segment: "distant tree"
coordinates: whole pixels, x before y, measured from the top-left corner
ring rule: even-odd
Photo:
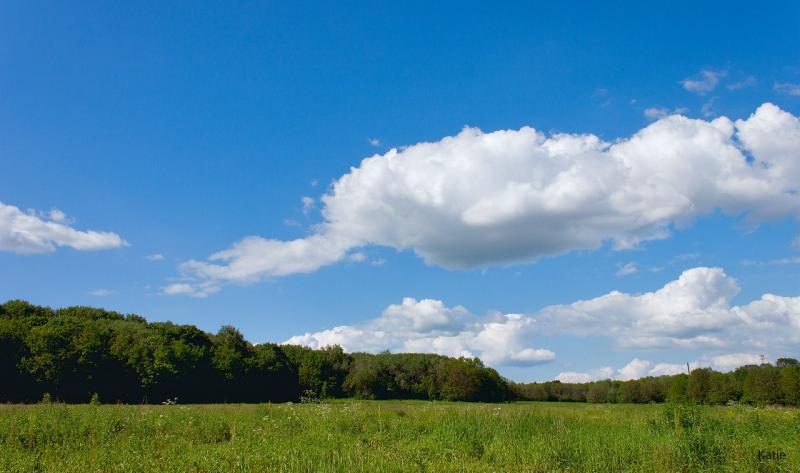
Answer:
[[[643,390],[643,383],[639,380],[630,380],[623,383],[621,386],[620,394],[623,402],[638,403],[646,402]]]
[[[688,392],[688,375],[681,373],[672,377],[668,393],[668,400],[671,402],[685,402],[690,400]]]
[[[698,368],[691,371],[688,379],[687,390],[690,399],[698,403],[704,403],[708,402],[708,397],[710,389],[711,379],[711,370],[707,368]]]
[[[779,368],[783,368],[787,367],[798,366],[799,364],[797,359],[793,358],[778,358],[776,362],[776,367]]]
[[[594,382],[589,385],[586,396],[587,401],[597,403],[613,402],[613,386],[611,382],[607,380]]]
[[[766,364],[752,369],[748,370],[744,383],[742,400],[747,402],[759,405],[778,403],[781,399],[780,373],[778,369],[768,364]]]
[[[220,328],[213,340],[213,352],[212,356],[213,364],[216,369],[226,381],[232,381],[244,379],[248,370],[248,362],[252,355],[251,348],[239,330],[229,325]]]
[[[274,344],[268,343],[254,346],[253,353],[252,370],[248,379],[249,392],[247,400],[258,402],[268,401],[279,402],[290,401],[299,397],[300,393],[296,368],[291,364],[281,346]]]
[[[736,395],[736,382],[735,378],[732,374],[710,371],[709,386],[706,402],[710,404],[723,404],[730,400],[735,399]]]
[[[782,400],[783,403],[789,405],[800,405],[800,367],[796,364],[788,364],[780,368],[780,384]]]

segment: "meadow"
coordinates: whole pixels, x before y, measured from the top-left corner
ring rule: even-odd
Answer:
[[[71,405],[55,403],[0,406],[0,472],[258,472],[271,471],[301,472],[516,471],[523,472],[570,471],[636,471],[659,472],[688,471],[800,471],[800,410],[787,408],[717,407],[670,405],[539,403],[482,404],[411,401],[340,401],[329,403],[293,404],[141,405]]]

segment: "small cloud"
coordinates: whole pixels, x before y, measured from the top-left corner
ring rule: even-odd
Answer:
[[[758,82],[754,76],[751,75],[738,82],[728,85],[727,88],[728,90],[733,91],[739,90],[751,87],[756,86]]]
[[[68,224],[74,223],[71,218],[70,220],[65,213],[58,209],[54,208],[50,210],[47,216],[49,220],[57,223]]]
[[[800,233],[792,242],[792,247],[796,249],[800,249]]]
[[[699,95],[703,95],[714,90],[720,82],[720,79],[727,75],[727,71],[723,70],[718,71],[706,69],[701,71],[695,78],[687,78],[681,81],[680,82],[685,90]]]
[[[613,103],[613,98],[609,94],[609,90],[606,88],[598,88],[593,91],[592,98],[600,102],[598,106],[601,108],[607,107]]]
[[[110,296],[116,294],[116,290],[111,290],[99,288],[97,289],[93,289],[89,291],[88,290],[88,294],[93,296],[102,297]]]
[[[773,265],[791,265],[800,264],[800,257],[792,257],[788,258],[783,258],[769,261],[768,264]]]
[[[742,260],[741,263],[744,266],[782,266],[800,264],[800,257],[786,257],[788,258],[783,258],[764,261],[757,261],[746,259]]]
[[[680,107],[676,108],[671,111],[667,108],[663,107],[651,107],[644,110],[645,117],[651,120],[657,120],[665,117],[670,115],[679,114],[683,114],[688,113],[689,109],[685,107]]]
[[[188,294],[194,293],[194,288],[190,284],[182,283],[176,283],[168,285],[163,288],[163,293],[167,295]]]
[[[377,138],[372,138],[368,137],[367,140],[367,141],[371,146],[375,147],[379,147],[381,144],[380,140]]]
[[[366,261],[367,257],[364,253],[360,252],[349,254],[348,259],[352,262],[360,263]]]
[[[209,285],[203,286],[198,286],[186,283],[173,283],[162,288],[162,295],[187,295],[192,297],[203,298],[218,291],[218,287]]]
[[[701,113],[706,117],[710,117],[715,115],[716,113],[713,108],[714,107],[714,103],[717,98],[718,97],[712,97],[711,99],[702,105],[701,109]]]
[[[301,198],[301,199],[303,206],[303,210],[302,208],[303,214],[307,214],[314,208],[315,204],[315,200],[311,197],[307,196],[305,196]]]
[[[783,83],[775,82],[773,88],[776,92],[792,96],[800,96],[800,84],[788,83]]]
[[[700,258],[700,253],[684,253],[676,256],[676,260],[683,261]]]
[[[294,227],[298,227],[302,225],[297,221],[293,219],[284,219],[284,221],[283,221],[286,226]]]
[[[164,255],[163,255],[159,253],[154,253],[156,254],[152,254],[145,256],[146,259],[150,261],[162,261],[165,259]]]
[[[553,379],[562,383],[586,383],[590,382],[594,380],[592,376],[588,373],[574,372],[561,372]]]
[[[618,276],[625,276],[633,274],[639,271],[638,267],[635,262],[630,262],[619,268],[615,274]]]
[[[380,259],[375,259],[370,262],[371,265],[374,266],[381,266],[385,264],[386,262],[386,260],[382,258],[378,258]]]
[[[554,379],[564,383],[585,383],[600,380],[610,379],[613,377],[614,371],[612,367],[604,367],[586,372],[560,372]]]
[[[711,361],[715,368],[722,371],[730,371],[741,366],[750,365],[760,365],[762,362],[763,356],[758,354],[750,353],[734,353],[713,357]]]
[[[644,114],[648,119],[653,120],[657,120],[667,116],[669,111],[665,108],[651,107],[644,110]]]
[[[314,180],[310,181],[310,186],[313,187],[317,187],[318,185],[318,180],[316,179],[312,179]]]

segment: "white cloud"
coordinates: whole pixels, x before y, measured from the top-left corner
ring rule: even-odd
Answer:
[[[219,289],[214,286],[202,286],[184,283],[173,283],[162,288],[162,295],[186,295],[199,298],[203,298],[217,291]]]
[[[658,363],[653,366],[647,373],[648,376],[654,376],[673,375],[687,372],[687,368],[686,364]],[[698,362],[690,363],[690,369],[698,367]]]
[[[777,92],[788,95],[793,96],[800,96],[800,84],[788,83],[781,83],[777,82],[773,84],[773,89]]]
[[[625,276],[630,275],[636,273],[639,269],[635,262],[630,262],[619,268],[615,274],[618,276]]]
[[[661,107],[652,107],[644,109],[644,113],[645,117],[651,120],[656,120],[661,119],[673,114],[684,114],[688,112],[688,108],[682,107],[673,109],[671,112],[668,108]]]
[[[99,288],[98,289],[94,289],[89,291],[88,294],[93,295],[91,296],[103,297],[110,296],[116,294],[116,290],[111,290]]]
[[[785,297],[767,294],[745,305],[733,306],[729,303],[739,291],[739,285],[721,269],[700,267],[684,271],[678,279],[668,283],[657,291],[634,295],[615,291],[599,297],[566,305],[548,306],[534,315],[540,335],[604,336],[613,338],[620,347],[652,348],[701,348],[717,350],[725,348],[748,348],[793,351],[800,338],[800,297]]]
[[[128,245],[120,236],[113,232],[80,231],[73,228],[69,225],[70,221],[64,213],[56,209],[51,210],[46,216],[37,216],[36,212],[32,211],[25,213],[15,206],[0,202],[0,251],[7,251],[20,254],[44,253],[53,252],[58,247],[66,246],[80,251],[99,250],[122,247]]]
[[[589,372],[561,372],[553,379],[566,383],[584,383],[593,381],[610,379],[614,378],[614,369],[610,367],[605,367],[593,370]]]
[[[539,257],[583,249],[595,249],[610,241],[617,250],[636,247],[640,242],[668,237],[671,228],[689,225],[695,218],[718,210],[757,221],[800,215],[800,119],[771,104],[763,104],[749,119],[732,121],[722,116],[710,122],[673,115],[659,120],[628,138],[610,144],[593,135],[556,134],[549,137],[531,128],[484,133],[472,127],[436,142],[418,144],[367,158],[336,181],[321,199],[323,220],[309,237],[284,242],[251,235],[204,261],[188,261],[181,268],[188,282],[216,287],[229,283],[244,283],[290,274],[309,272],[342,259],[353,249],[373,244],[414,251],[428,263],[452,269],[536,261]]]
[[[474,316],[462,306],[448,308],[439,300],[405,298],[402,303],[387,307],[381,316],[355,325],[339,327],[292,337],[286,343],[318,347],[339,344],[346,350],[376,352],[388,349],[395,351],[436,353],[454,356],[480,357],[490,366],[533,365],[554,360],[555,352],[533,346],[533,340],[544,341],[552,337],[609,337],[621,348],[656,349],[701,349],[715,357],[709,362],[691,362],[691,366],[709,365],[725,370],[737,364],[746,364],[753,355],[739,355],[754,351],[784,354],[795,352],[800,340],[800,297],[785,297],[769,294],[743,305],[733,306],[729,303],[740,290],[736,281],[719,268],[698,267],[688,270],[656,291],[633,295],[615,291],[593,299],[578,301],[571,304],[549,306],[531,314],[506,314],[494,313],[484,317]],[[615,371],[605,368],[589,372],[593,379],[627,379],[684,372],[685,364],[656,363],[636,357],[627,365]],[[191,293],[192,287],[177,284],[173,291]],[[564,379],[575,378],[575,372],[564,372]]]
[[[150,261],[162,261],[166,258],[161,254],[157,253],[155,254],[151,254],[146,256],[145,258]]]
[[[375,147],[379,147],[381,144],[380,140],[377,138],[369,138],[368,136],[367,141],[371,146]]]
[[[782,266],[796,264],[800,264],[800,256],[794,256],[796,257],[791,257],[776,259],[765,261],[761,261],[743,260],[742,264],[746,266],[758,266],[773,265]]]
[[[651,377],[667,375],[672,375],[686,372],[686,364],[655,363],[651,361],[635,358],[626,365],[616,370],[610,367],[605,367],[593,370],[589,372],[562,372],[554,378],[562,382],[573,383],[584,383],[608,379],[612,379],[625,381],[647,377]],[[694,369],[700,365],[696,362],[693,362],[689,365]]]
[[[754,364],[756,365],[761,364],[761,356],[757,354],[745,353],[735,353],[731,354],[722,355],[711,358],[713,367],[721,371],[730,371],[741,366]]]
[[[583,383],[607,379],[613,379],[625,381],[647,377],[669,376],[688,372],[686,363],[656,363],[649,360],[634,358],[626,365],[616,370],[606,367],[586,372],[561,372],[554,379],[567,383]],[[711,367],[718,371],[727,372],[748,364],[761,364],[761,355],[745,353],[732,353],[713,357],[709,360],[689,362],[689,371],[702,367]]]
[[[302,196],[301,201],[303,206],[302,208],[303,214],[307,215],[315,206],[315,201],[312,197],[306,196]]]
[[[590,374],[596,378],[601,380],[606,379],[611,379],[614,373],[613,368],[609,367],[604,367],[592,371]]]
[[[703,95],[715,89],[719,83],[721,78],[725,77],[727,75],[727,71],[723,70],[703,70],[694,78],[688,78],[680,81],[685,90],[699,95]]]
[[[717,113],[714,109],[714,104],[717,98],[718,97],[712,97],[701,106],[701,112],[704,117],[711,117]]]
[[[563,383],[585,383],[590,382],[595,380],[589,373],[573,372],[560,372],[554,379],[559,381]]]
[[[63,211],[54,208],[49,211],[47,216],[49,220],[53,222],[65,224],[70,224],[75,222],[71,221]]]
[[[738,82],[727,85],[728,90],[734,91],[756,86],[758,82],[754,76],[751,75],[746,77],[742,80]]]
[[[348,259],[353,262],[360,263],[366,261],[367,257],[363,252],[356,252],[356,253],[349,254]]]
[[[665,108],[661,107],[651,107],[645,109],[643,113],[648,119],[655,120],[665,117],[669,115],[669,110]]]
[[[401,352],[415,352],[434,353],[453,356],[479,357],[490,366],[508,366],[512,365],[527,366],[544,363],[555,359],[555,352],[530,346],[531,336],[534,326],[533,319],[518,314],[494,315],[484,318],[474,316],[461,306],[448,308],[439,300],[404,298],[401,304],[389,305],[380,317],[354,326],[341,326],[331,329],[292,337],[285,343],[302,345],[316,348],[336,344],[341,345],[347,352],[359,351],[376,352],[388,349]]]
[[[619,369],[618,372],[617,379],[624,380],[622,381],[641,378],[647,376],[652,364],[650,361],[635,358],[625,366]]]

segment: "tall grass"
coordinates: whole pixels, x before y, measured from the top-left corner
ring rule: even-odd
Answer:
[[[0,471],[17,472],[162,472],[317,471],[321,472],[494,471],[543,472],[547,471],[648,472],[698,471],[800,471],[800,411],[787,409],[756,409],[744,407],[719,407],[522,403],[500,405],[387,401],[268,405],[131,406],[42,404],[30,406],[0,405]],[[758,451],[784,451],[784,460],[759,460]]]

